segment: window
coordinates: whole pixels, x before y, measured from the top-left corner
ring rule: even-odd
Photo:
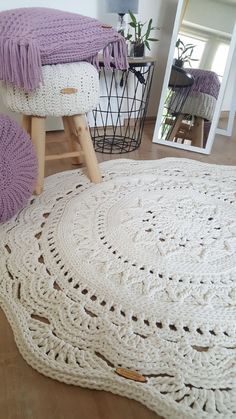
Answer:
[[[212,63],[211,70],[213,71],[219,76],[220,80],[222,80],[225,68],[229,49],[229,45],[225,43],[220,43],[217,49]]]
[[[195,49],[194,47],[192,58],[195,59],[199,60],[197,61],[192,61],[191,63],[191,67],[194,68],[199,68],[205,47],[206,43],[206,41],[199,39],[193,36],[189,36],[182,34],[180,34],[179,37],[184,44],[191,44],[195,45]]]

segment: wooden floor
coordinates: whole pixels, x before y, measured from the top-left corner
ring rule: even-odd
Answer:
[[[108,393],[88,390],[63,384],[43,376],[27,365],[20,355],[16,347],[11,330],[2,311],[0,309],[0,419],[156,419],[161,418],[137,402]],[[182,157],[195,159],[205,162],[229,165],[236,165],[236,135],[231,139],[224,137],[217,137],[214,143],[212,154],[208,156],[195,153],[186,152],[168,147],[152,144],[151,140],[153,131],[153,124],[146,124],[141,147],[133,153],[122,155],[110,155],[98,154],[99,162],[113,158],[150,159],[159,159],[165,157]],[[46,170],[47,175],[77,167],[72,165],[70,161],[60,160],[47,163]],[[64,133],[49,133],[48,138],[48,151],[59,152],[63,147]],[[60,140],[60,145],[55,144],[55,140]]]

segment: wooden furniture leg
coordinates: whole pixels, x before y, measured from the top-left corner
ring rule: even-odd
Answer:
[[[196,146],[197,147],[203,147],[204,126],[204,119],[200,117],[195,117],[194,125],[193,125],[191,134],[192,138],[192,145]]]
[[[31,135],[31,116],[27,115],[22,115],[22,119],[21,124],[23,129],[30,135]]]
[[[44,179],[45,159],[45,118],[32,116],[31,123],[31,135],[32,141],[34,145],[38,162],[38,174],[35,189],[35,194],[38,195],[42,192],[43,188]]]
[[[70,117],[73,122],[73,131],[77,138],[81,146],[82,150],[84,154],[85,163],[87,167],[89,177],[92,182],[96,183],[100,183],[102,179],[101,176],[96,156],[92,141],[85,116],[86,115],[75,115]]]
[[[69,145],[70,151],[74,152],[75,151],[81,153],[81,155],[72,159],[74,160],[74,164],[82,164],[83,161],[82,156],[82,151],[77,141],[76,142],[76,137],[74,137],[73,131],[73,127],[71,127],[71,125],[69,117],[66,116],[61,119],[63,119],[63,123],[64,129]]]
[[[167,140],[172,141],[174,141],[176,135],[179,129],[181,124],[184,117],[184,115],[183,114],[179,114],[177,117],[172,129]]]

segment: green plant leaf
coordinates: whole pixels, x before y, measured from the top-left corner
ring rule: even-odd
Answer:
[[[125,38],[128,42],[132,37],[132,34],[128,33],[125,37]]]
[[[185,46],[182,40],[180,38],[179,40],[179,44],[184,48],[185,48]]]
[[[145,39],[148,39],[150,35],[152,28],[152,19],[150,19],[148,23],[148,25],[145,37],[147,38]]]
[[[137,20],[133,13],[130,11],[129,10],[129,14],[132,21],[135,25],[136,27],[137,23]]]
[[[190,47],[186,47],[184,50],[185,53],[190,50],[193,50],[193,46],[188,46]]]
[[[179,38],[176,42],[176,45],[175,45],[177,49],[180,45],[180,40]]]
[[[144,43],[146,47],[147,47],[150,52],[150,49],[151,51],[150,46],[147,40],[145,40]]]
[[[142,24],[139,22],[138,21],[137,35],[138,39],[142,38],[141,37],[142,28]]]
[[[143,23],[142,22],[137,20],[133,13],[129,10],[129,16],[130,14],[131,21],[128,23],[130,28],[134,30],[133,34],[128,33],[125,37],[126,40],[134,39],[135,42],[141,43],[147,41],[148,45],[148,49],[150,49],[149,42],[153,42],[158,41],[158,39],[150,37],[151,32],[156,29],[160,29],[153,26],[152,27],[153,21],[152,17],[150,20]]]

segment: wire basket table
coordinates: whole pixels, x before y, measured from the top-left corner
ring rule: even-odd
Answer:
[[[133,151],[139,147],[141,143],[145,119],[148,105],[155,63],[155,59],[148,57],[143,58],[129,58],[129,67],[127,71],[118,70],[114,67],[109,70],[104,68],[104,64],[100,60],[100,77],[101,89],[104,93],[100,96],[100,103],[93,113],[92,123],[90,127],[92,137],[94,145],[95,151],[109,154],[113,153],[120,154]]]

